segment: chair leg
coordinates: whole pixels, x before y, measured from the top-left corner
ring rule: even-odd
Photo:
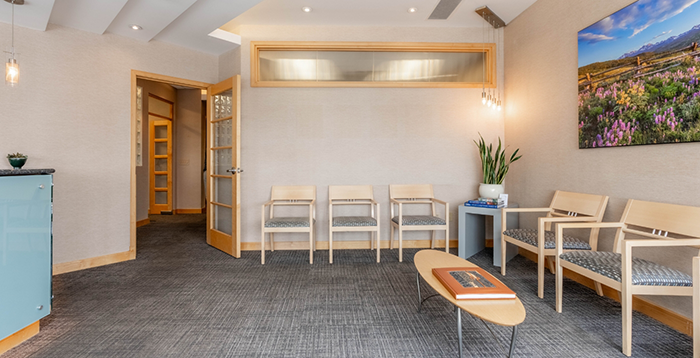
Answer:
[[[501,238],[501,275],[504,276],[506,275],[506,261],[507,243],[504,238],[504,236],[502,233]]]
[[[390,249],[394,250],[393,249],[394,239],[394,227],[395,226],[391,225],[390,230]]]
[[[432,230],[431,247],[431,249],[435,249],[436,232],[435,230]]]
[[[446,228],[445,233],[445,252],[449,253],[450,244],[449,239],[449,224]]]
[[[270,243],[271,251],[274,252],[274,233],[270,233],[269,235],[270,239]]]
[[[374,250],[375,248],[375,232],[373,231],[371,232],[370,233],[370,244],[371,248],[369,249]]]
[[[402,262],[402,231],[399,227],[398,233],[399,245],[399,262]]]
[[[561,314],[562,311],[563,289],[563,269],[558,261],[560,260],[557,256],[556,260],[557,263],[555,272],[556,278],[556,311]]]
[[[545,259],[548,265],[548,268],[551,274],[555,274],[555,267],[554,260],[550,257],[548,257]]]
[[[545,262],[545,258],[543,250],[540,248],[538,248],[538,297],[543,299],[544,295],[544,280]]]
[[[381,262],[380,261],[380,235],[379,230],[377,230],[375,235],[376,239],[376,249],[377,263]]]
[[[317,247],[317,238],[318,240],[317,231],[316,225],[314,225],[313,232],[313,237],[314,235],[313,242],[313,251],[316,251]]]
[[[625,291],[622,296],[622,300],[621,304],[622,308],[622,349],[623,353],[627,356],[631,356],[632,342],[632,293]]]
[[[596,292],[599,296],[603,296],[604,294],[602,286],[602,284],[596,281],[597,282],[594,282]]]
[[[329,263],[332,264],[333,262],[333,232],[331,228],[329,228]]]
[[[261,264],[265,265],[265,233],[263,229],[261,239]]]
[[[310,247],[309,246],[310,254],[309,260],[310,264],[313,264],[313,242],[313,229],[311,229],[309,233],[309,241]]]

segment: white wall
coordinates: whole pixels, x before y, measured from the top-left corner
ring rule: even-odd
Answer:
[[[18,89],[0,85],[0,122],[3,128],[0,132],[0,154],[19,151],[30,155],[26,168],[55,168],[54,207],[54,264],[127,251],[129,247],[130,193],[130,85],[132,69],[212,83],[218,79],[218,58],[167,44],[156,42],[144,43],[110,34],[98,35],[49,24],[46,33],[16,27],[15,46],[20,53],[21,83]],[[10,24],[0,23],[0,34],[10,33]],[[10,168],[9,164],[2,160],[0,167]]]
[[[382,211],[383,239],[388,240],[389,230],[388,184],[432,183],[436,196],[450,202],[452,219],[451,238],[456,239],[456,208],[466,200],[476,197],[480,174],[480,161],[473,141],[481,133],[490,141],[504,134],[502,117],[481,105],[481,89],[377,88],[250,88],[250,41],[361,41],[384,42],[482,42],[481,29],[297,27],[242,26],[240,31],[243,41],[241,49],[242,99],[242,183],[242,240],[246,242],[260,242],[260,206],[269,199],[271,185],[316,185],[318,193],[317,215],[319,241],[328,240],[327,201],[328,185],[372,184]],[[276,235],[275,241],[300,241],[306,239],[301,234]],[[412,233],[407,239],[429,239],[428,233]],[[335,240],[353,239],[350,234],[343,234]],[[367,235],[358,235],[354,238],[367,240]],[[502,60],[498,66],[502,74]]]
[[[700,206],[700,168],[698,160],[699,143],[672,144],[598,149],[578,149],[577,115],[577,32],[634,2],[630,0],[599,0],[579,1],[539,0],[506,27],[505,39],[506,139],[509,145],[520,148],[524,158],[513,166],[507,180],[512,199],[524,206],[547,206],[555,189],[610,195],[610,200],[605,217],[605,221],[619,221],[626,202],[629,198],[696,206]],[[685,248],[677,250],[635,253],[690,273],[692,255],[697,253],[696,249]],[[690,317],[691,312],[690,298],[654,297],[648,299]],[[614,232],[602,232],[600,249],[611,251]],[[534,229],[536,221],[528,220],[526,224]]]

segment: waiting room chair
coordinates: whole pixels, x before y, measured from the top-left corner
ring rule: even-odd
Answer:
[[[538,272],[538,298],[544,298],[544,281],[545,261],[547,256],[554,256],[556,252],[555,245],[555,234],[551,229],[552,223],[571,222],[598,222],[602,220],[609,197],[608,196],[567,192],[557,190],[548,208],[503,208],[502,219],[502,228],[507,228],[507,213],[513,212],[526,213],[546,213],[546,217],[538,217],[538,230],[522,229],[512,229],[504,231],[501,237],[501,274],[506,276],[506,261],[507,243],[513,244],[523,249],[537,254]],[[599,230],[594,228],[591,231],[587,242],[572,236],[566,236],[563,240],[563,250],[596,250]],[[596,289],[599,295],[603,295],[601,285],[596,282]],[[554,266],[549,269],[554,271]]]
[[[357,185],[355,186],[329,186],[329,262],[333,264],[333,234],[336,232],[370,232],[370,249],[376,249],[376,259],[379,264],[380,260],[380,226],[379,221],[380,213],[379,204],[373,198],[373,189],[371,185]],[[341,205],[346,206],[350,205],[355,206],[364,206],[369,208],[369,216],[334,216],[334,208]]]
[[[393,249],[394,235],[394,231],[398,229],[399,253],[399,262],[402,262],[402,239],[403,231],[432,231],[431,248],[435,249],[436,237],[436,231],[445,231],[445,251],[449,253],[449,203],[441,200],[435,199],[432,184],[423,184],[421,185],[390,185],[390,199],[391,229],[390,248]],[[414,204],[429,204],[431,209],[431,215],[404,215],[405,206],[414,206]],[[436,210],[436,203],[444,206],[444,218],[438,217]]]
[[[261,263],[265,264],[265,235],[269,232],[270,240],[270,249],[274,252],[274,234],[283,232],[294,233],[309,233],[309,248],[310,252],[309,261],[313,265],[313,251],[315,251],[315,216],[316,186],[273,186],[271,190],[271,200],[262,206],[262,227],[261,250]],[[275,207],[281,207],[284,206],[308,206],[308,215],[302,216],[275,216]],[[269,218],[266,220],[266,209],[269,205]]]
[[[556,311],[562,313],[563,268],[592,279],[620,292],[620,298],[622,309],[622,350],[625,355],[630,356],[632,347],[632,321],[633,295],[651,295],[692,296],[693,318],[693,357],[700,357],[700,250],[700,208],[670,204],[641,201],[630,199],[619,222],[589,223],[569,223],[557,225],[556,238]],[[566,240],[563,229],[580,229],[582,228],[613,228],[617,230],[613,246],[614,252],[584,252],[572,251],[564,253],[561,244]],[[675,269],[633,256],[633,248],[653,248],[656,253],[671,247],[681,247],[694,248],[692,262],[692,276]],[[674,257],[672,252],[667,252],[666,257]]]

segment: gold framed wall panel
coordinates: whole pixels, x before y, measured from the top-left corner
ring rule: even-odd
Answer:
[[[415,43],[393,42],[289,42],[267,41],[251,41],[251,87],[314,87],[327,88],[332,87],[369,88],[480,88],[484,86],[488,88],[496,88],[497,78],[497,64],[496,43]],[[417,52],[484,53],[486,57],[486,82],[430,82],[386,81],[376,82],[364,81],[360,82],[340,81],[261,81],[260,68],[260,51],[336,51],[359,52]]]

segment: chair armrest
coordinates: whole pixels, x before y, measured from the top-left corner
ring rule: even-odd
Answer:
[[[700,246],[700,239],[672,239],[662,238],[657,240],[651,239],[627,239],[623,240],[623,247],[664,247],[687,246]]]
[[[575,222],[593,222],[597,219],[596,218],[588,216],[582,217],[578,217],[568,216],[566,217],[540,217],[539,216],[538,221],[542,221],[544,223],[550,222],[554,223]]]
[[[511,208],[505,207],[501,209],[504,212],[550,212],[553,210],[549,207],[545,208]]]
[[[431,201],[434,202],[444,205],[447,205],[447,203],[448,202],[444,201],[438,199],[432,198]]]
[[[620,229],[626,227],[626,224],[619,222],[594,222],[576,223],[566,222],[557,224],[556,229],[555,241],[556,259],[558,263],[559,257],[563,251],[563,229],[590,228],[616,228]]]

